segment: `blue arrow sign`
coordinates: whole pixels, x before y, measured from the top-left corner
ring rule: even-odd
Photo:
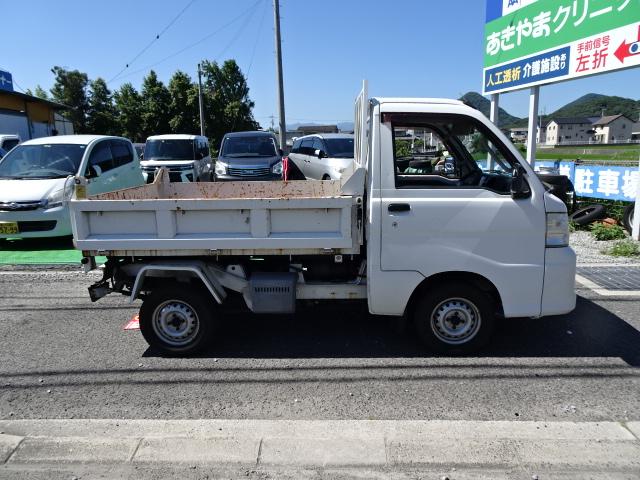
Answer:
[[[0,70],[0,90],[13,91],[13,82],[11,73]]]

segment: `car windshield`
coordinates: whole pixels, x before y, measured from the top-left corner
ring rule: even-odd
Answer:
[[[195,160],[194,144],[194,140],[180,139],[154,139],[146,142],[144,149],[144,160]]]
[[[328,150],[327,154],[331,157],[348,158],[354,158],[354,139],[350,138],[330,138],[324,140]]]
[[[271,137],[265,136],[240,136],[238,137],[227,137],[224,142],[222,152],[222,156],[235,158],[244,157],[272,157],[278,155],[276,146],[274,141]]]
[[[42,144],[40,145],[19,145],[6,154],[0,162],[0,178],[40,179],[45,178],[63,178],[77,173],[87,145],[71,144]]]

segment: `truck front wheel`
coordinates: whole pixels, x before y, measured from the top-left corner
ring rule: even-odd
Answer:
[[[420,337],[425,345],[431,350],[448,354],[463,354],[475,351],[487,343],[492,333],[495,321],[495,307],[490,297],[480,290],[470,284],[462,283],[441,285],[430,291],[425,292],[425,296],[419,299],[414,312],[414,324]]]
[[[173,284],[169,287],[165,287],[154,291],[146,297],[141,307],[139,315],[141,333],[149,345],[165,354],[174,355],[187,355],[195,353],[205,347],[213,330],[212,302],[208,293],[189,285]]]

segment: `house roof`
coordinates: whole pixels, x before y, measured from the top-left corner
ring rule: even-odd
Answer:
[[[55,110],[70,110],[70,107],[56,102],[38,97],[15,91],[0,90],[0,95],[5,95],[17,97],[27,102],[40,103],[44,104],[50,107]]]
[[[622,114],[618,114],[620,115],[604,116],[600,118],[594,122],[593,123],[594,126],[602,126],[607,125],[618,119],[622,117],[627,119],[628,121],[633,123],[633,121],[624,115]]]
[[[549,119],[549,123],[554,122],[558,124],[591,124],[591,122],[588,118],[584,117],[555,117]]]

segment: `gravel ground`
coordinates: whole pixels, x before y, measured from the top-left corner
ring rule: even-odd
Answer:
[[[630,257],[617,257],[601,253],[609,248],[618,240],[606,241],[596,241],[589,231],[578,231],[571,233],[570,242],[571,247],[576,251],[578,264],[640,264],[640,256]]]

